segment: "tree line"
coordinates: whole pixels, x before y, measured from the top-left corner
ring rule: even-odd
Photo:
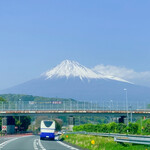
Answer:
[[[47,97],[35,96],[30,95],[18,94],[1,94],[0,97],[0,102],[2,98],[3,99],[2,102],[3,100],[10,101],[20,101],[18,100],[25,101],[37,101],[35,102],[42,101],[77,101],[73,99],[58,98],[51,98]]]

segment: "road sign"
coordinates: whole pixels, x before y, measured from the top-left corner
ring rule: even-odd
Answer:
[[[2,130],[7,130],[7,126],[3,125],[2,128]]]

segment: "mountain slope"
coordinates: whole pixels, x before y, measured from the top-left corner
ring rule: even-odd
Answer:
[[[140,101],[145,100],[150,98],[150,88],[143,87],[132,84],[122,79],[110,76],[104,76],[101,74],[96,73],[91,70],[90,69],[83,66],[76,62],[72,61],[65,60],[59,65],[43,74],[40,78],[29,81],[11,88],[4,90],[0,92],[1,94],[5,93],[22,94],[27,94],[39,96],[53,97],[68,98],[72,98],[77,100],[100,101],[108,101],[112,99],[114,100],[112,101],[124,101],[125,97],[125,93],[123,89],[126,88],[128,89],[128,96],[131,101]]]

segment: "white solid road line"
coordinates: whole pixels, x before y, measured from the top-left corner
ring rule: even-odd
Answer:
[[[13,141],[18,139],[19,138],[14,138],[9,140],[8,140],[0,144],[0,149],[4,147],[4,146]]]
[[[57,141],[58,143],[72,150],[80,150],[78,149],[73,147],[61,142],[62,141]]]
[[[19,137],[15,138],[11,137],[10,140],[8,140],[0,144],[0,149],[1,149],[9,143],[20,138],[26,137],[28,136],[22,136],[24,137]],[[30,136],[32,136],[31,134]]]

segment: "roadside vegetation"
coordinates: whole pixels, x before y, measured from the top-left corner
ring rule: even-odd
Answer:
[[[129,134],[136,134],[149,135],[150,133],[150,119],[141,119],[139,120],[135,123],[129,123],[128,127],[126,124],[122,123],[116,123],[114,122],[106,124],[87,124],[76,126],[73,127],[73,131],[80,131],[93,132],[108,133],[112,133]]]
[[[92,150],[150,150],[150,147],[146,145],[140,145],[130,144],[126,143],[126,144],[114,142],[114,138],[110,137],[104,137],[89,135],[72,134],[67,134],[69,135],[64,134],[66,135],[62,135],[61,139],[67,142],[72,144],[77,145],[85,149]]]
[[[115,142],[113,137],[105,137],[89,135],[75,134],[71,134],[65,135],[67,134],[63,135],[62,136],[62,140],[79,146],[86,149],[93,150],[150,150],[150,146],[145,145],[141,145],[128,143],[119,143]],[[74,132],[80,131],[93,132],[106,133],[110,133],[129,134],[136,134],[149,135],[150,133],[150,119],[141,119],[134,123],[129,123],[128,127],[126,124],[122,123],[116,123],[114,122],[106,124],[86,124],[72,127]]]

